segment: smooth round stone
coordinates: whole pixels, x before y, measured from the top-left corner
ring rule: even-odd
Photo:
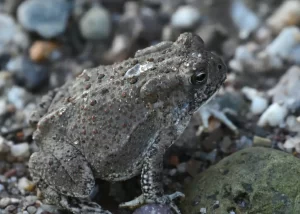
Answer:
[[[35,63],[30,60],[29,59],[24,57],[21,62],[21,68],[20,70],[16,72],[16,79],[19,83],[23,85],[28,89],[36,89],[43,86],[48,80],[49,78],[49,70],[46,65],[40,64]]]
[[[2,49],[5,44],[7,44],[11,41],[15,34],[17,30],[17,28],[14,20],[11,16],[4,14],[0,14],[0,30],[1,28],[0,35],[0,52],[4,51]]]
[[[186,189],[185,194],[185,200],[180,204],[182,213],[199,213],[200,210],[206,210],[206,213],[226,214],[232,211],[237,214],[244,213],[262,213],[266,214],[279,213],[300,213],[299,194],[300,182],[299,178],[300,174],[299,170],[300,164],[299,159],[294,157],[290,154],[273,149],[257,147],[244,149],[225,158],[218,163],[196,176]]]
[[[178,8],[172,16],[171,18],[171,22],[172,26],[179,28],[191,28],[200,21],[201,17],[201,15],[198,9],[194,7],[188,5],[186,6],[182,6]]]
[[[81,33],[84,38],[88,40],[99,40],[106,39],[109,37],[111,30],[111,18],[110,14],[105,8],[99,7],[94,7],[87,11],[80,21],[79,25]]]
[[[68,19],[71,9],[71,5],[70,1],[64,0],[53,0],[49,1],[33,0],[27,0],[22,3],[19,7],[17,11],[17,16],[19,21],[24,28],[30,31],[34,31],[46,38],[51,38],[56,36],[64,32],[67,24]]]

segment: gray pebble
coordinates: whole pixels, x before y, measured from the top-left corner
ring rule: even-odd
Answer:
[[[233,21],[239,29],[240,31],[240,37],[243,39],[247,38],[251,32],[252,32],[259,26],[260,22],[260,21],[256,14],[247,7],[242,1],[236,0],[234,1],[233,2],[231,8],[231,16]]]
[[[46,38],[51,38],[56,36],[64,32],[67,24],[68,18],[71,10],[71,5],[70,1],[64,0],[55,0],[47,1],[33,0],[29,0],[23,2],[19,7],[17,11],[18,20],[22,25],[25,29],[36,32],[42,36]]]
[[[109,13],[105,8],[99,7],[94,7],[87,11],[85,15],[81,19],[79,24],[81,33],[83,37],[89,40],[99,40],[106,39],[109,37],[111,30],[111,18]]]
[[[1,27],[0,36],[0,53],[4,51],[4,46],[11,42],[17,30],[17,28],[14,20],[11,16],[4,14],[0,14],[0,29]]]
[[[4,208],[8,206],[9,205],[11,201],[10,198],[2,198],[0,201],[0,208]]]
[[[27,210],[29,214],[35,214],[37,210],[36,207],[32,206],[28,206],[30,207],[27,207]]]
[[[194,27],[200,20],[201,19],[201,15],[198,9],[189,5],[185,5],[187,6],[182,6],[178,8],[172,16],[171,19],[171,25],[177,28],[181,28],[185,29]]]

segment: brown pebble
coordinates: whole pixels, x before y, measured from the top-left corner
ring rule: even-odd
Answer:
[[[40,62],[44,61],[48,59],[52,52],[58,48],[58,46],[56,43],[48,41],[37,41],[35,42],[34,42],[29,51],[30,59],[35,62]]]

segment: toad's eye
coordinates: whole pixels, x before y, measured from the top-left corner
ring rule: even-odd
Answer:
[[[194,85],[203,84],[201,83],[205,82],[206,78],[206,73],[202,72],[196,72],[198,73],[193,74],[191,78],[191,83]]]

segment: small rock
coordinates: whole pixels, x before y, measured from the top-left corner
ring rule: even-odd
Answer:
[[[17,109],[23,109],[25,105],[25,97],[27,92],[22,88],[17,86],[13,86],[8,92],[7,95],[8,101],[14,105]]]
[[[37,210],[37,208],[33,206],[29,206],[28,208],[27,206],[27,210],[29,214],[35,214]]]
[[[232,143],[231,139],[227,136],[225,136],[222,141],[220,145],[220,150],[225,153],[229,153],[230,152],[230,148],[232,144]]]
[[[10,198],[3,198],[1,199],[0,200],[0,208],[4,208],[10,204],[11,202]]]
[[[29,149],[29,144],[25,142],[25,143],[16,144],[11,146],[11,152],[12,156],[17,157],[29,157],[30,154]]]
[[[244,39],[248,37],[252,31],[253,32],[259,26],[260,22],[260,21],[256,14],[247,7],[243,2],[244,1],[235,0],[231,5],[231,16],[233,21],[239,29],[240,31],[240,38]]]
[[[291,115],[287,117],[286,122],[287,127],[289,131],[298,132],[299,135],[300,133],[300,122],[297,117]]]
[[[283,102],[287,107],[291,106],[298,101],[300,101],[299,84],[300,86],[300,67],[298,66],[292,66],[280,79],[276,86],[267,92],[273,98],[273,102],[281,103]]]
[[[283,59],[288,59],[289,56],[292,51],[296,46],[300,44],[300,31],[298,27],[292,26],[291,27],[287,27],[283,29],[279,35],[274,39],[272,43],[267,46],[265,52],[271,57],[279,57]]]
[[[0,53],[4,52],[5,50],[5,45],[7,45],[11,42],[17,31],[17,27],[15,22],[13,18],[11,16],[1,13],[0,16],[0,30],[1,28],[0,35]]]
[[[264,126],[269,125],[275,127],[273,126],[278,126],[281,124],[283,124],[285,118],[288,112],[287,108],[283,105],[281,105],[277,103],[273,103],[261,116],[259,119],[258,124],[258,126]]]
[[[6,155],[10,150],[10,148],[8,144],[7,144],[5,139],[1,136],[0,137],[0,151],[1,157],[3,154],[3,157],[5,153]]]
[[[58,46],[56,43],[47,41],[36,41],[31,47],[29,51],[30,59],[35,62],[39,62],[44,61],[51,58],[51,54],[56,50],[57,50]]]
[[[17,209],[17,206],[13,205],[10,205],[6,207],[5,210],[5,214],[6,212],[9,213],[15,213]]]
[[[187,163],[185,162],[183,162],[177,165],[177,171],[180,173],[185,173],[187,169]]]
[[[300,57],[299,59],[300,51],[300,44],[297,45],[293,48],[288,56],[288,60],[292,63],[297,64],[295,65],[300,65]]]
[[[252,101],[250,109],[253,114],[259,114],[263,112],[268,106],[268,100],[262,96],[263,95],[256,90],[257,89],[247,87],[243,87],[245,88],[242,88],[242,92],[247,98],[248,99]]]
[[[31,183],[26,177],[23,177],[19,179],[18,184],[18,188],[23,195],[25,194],[27,190],[31,187],[32,184]]]
[[[295,148],[296,152],[300,153],[300,136],[295,136],[297,137],[290,137],[284,142],[283,147],[285,149],[289,152],[292,152],[293,148],[294,150]]]
[[[25,29],[39,33],[42,36],[46,38],[51,38],[63,33],[65,30],[70,12],[71,12],[71,2],[66,0],[53,0],[49,1],[31,0],[27,0],[22,3],[18,8],[17,12],[17,16],[19,21]]]
[[[253,141],[253,146],[269,147],[273,146],[272,145],[271,143],[272,143],[270,139],[257,136],[254,136]]]
[[[284,27],[294,25],[299,25],[300,23],[300,2],[297,0],[290,0],[288,1],[283,1],[282,5],[267,19],[267,24],[277,33],[281,31]]]
[[[173,213],[170,207],[166,205],[156,204],[148,204],[141,207],[136,210],[135,210],[133,214],[151,214],[155,213],[166,214],[173,214]]]
[[[36,89],[44,85],[48,81],[49,77],[49,70],[47,66],[42,64],[37,64],[33,62],[29,59],[24,57],[22,60],[21,69],[20,71],[15,72],[15,76],[16,80],[20,85],[24,85],[27,89],[31,90]]]
[[[81,33],[83,37],[89,40],[104,40],[108,38],[111,32],[111,19],[110,14],[105,8],[99,7],[94,7],[89,10],[86,13],[81,19],[79,24]]]
[[[6,113],[7,109],[6,108],[7,104],[5,99],[0,99],[0,116]]]
[[[184,5],[186,6],[180,6],[171,17],[171,25],[177,28],[188,29],[192,28],[200,21],[201,17],[200,11],[196,8],[189,5]]]

